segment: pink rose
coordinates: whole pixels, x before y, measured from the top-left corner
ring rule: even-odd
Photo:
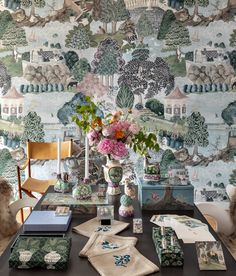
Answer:
[[[90,131],[87,135],[89,141],[89,145],[92,146],[93,146],[93,145],[98,143],[100,139],[100,133],[94,130]]]

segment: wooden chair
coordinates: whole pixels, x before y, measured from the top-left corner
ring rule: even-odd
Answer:
[[[42,142],[33,142],[27,141],[27,161],[22,167],[18,166],[17,167],[18,183],[19,197],[22,198],[22,192],[24,192],[31,197],[36,197],[31,193],[36,192],[42,194],[44,194],[50,185],[54,185],[56,183],[56,179],[41,180],[33,178],[31,175],[31,160],[57,160],[57,142],[48,143]],[[72,156],[72,140],[69,141],[61,142],[61,160]],[[28,177],[22,185],[21,181],[21,174],[20,176],[21,171],[26,169],[27,167],[28,173]]]
[[[33,198],[26,197],[28,198],[19,199],[10,204],[9,207],[11,212],[14,217],[17,217],[17,215],[20,210],[23,211],[23,208],[28,207],[29,207],[32,209],[37,204],[38,200],[39,199]],[[6,248],[14,236],[15,234],[14,235],[5,237],[4,239],[0,240],[0,256]],[[24,222],[23,220],[22,223]]]

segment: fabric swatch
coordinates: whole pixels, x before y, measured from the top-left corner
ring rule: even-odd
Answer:
[[[116,234],[120,232],[129,227],[129,223],[127,223],[115,220],[112,221],[111,225],[101,225],[100,221],[96,217],[83,223],[75,227],[73,227],[73,231],[79,234],[83,235],[87,237],[92,237],[90,236],[94,233],[100,233],[108,235]]]

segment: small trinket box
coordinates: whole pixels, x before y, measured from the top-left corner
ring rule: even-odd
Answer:
[[[133,233],[134,233],[138,234],[143,233],[143,226],[142,219],[140,218],[134,218],[133,221]]]

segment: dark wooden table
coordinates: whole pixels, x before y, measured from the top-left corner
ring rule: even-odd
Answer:
[[[122,236],[135,236],[139,239],[136,247],[144,256],[160,267],[160,272],[151,275],[170,276],[236,276],[236,262],[223,244],[222,243],[227,270],[225,271],[200,271],[198,264],[195,246],[194,244],[183,244],[184,254],[184,261],[185,263],[183,268],[162,268],[159,264],[157,254],[156,254],[152,239],[152,228],[154,224],[150,223],[151,215],[161,213],[156,211],[152,212],[141,212],[137,201],[135,204],[135,217],[143,217],[144,234],[132,234],[132,219],[126,219],[119,217],[117,213],[115,215],[117,219],[131,223],[131,227],[119,234]],[[87,259],[78,257],[78,254],[89,239],[85,237],[72,232],[72,227],[84,222],[94,217],[96,215],[73,215],[72,222],[68,231],[67,234],[72,237],[72,244],[69,267],[66,271],[58,271],[37,269],[27,270],[9,269],[8,264],[8,260],[10,253],[10,249],[11,243],[0,258],[0,276],[37,276],[48,275],[89,276],[95,276],[99,274],[96,271],[90,264]],[[177,212],[171,212],[182,215],[189,215],[204,222],[204,223],[209,224],[195,206],[193,212],[185,211]],[[108,198],[110,203],[114,204],[116,210],[118,210],[119,204],[119,196],[118,196]],[[209,227],[211,232],[218,241],[219,239],[215,232]],[[39,202],[35,209],[40,209],[40,202]],[[53,191],[50,188],[48,192]],[[18,231],[21,232],[22,228]]]

